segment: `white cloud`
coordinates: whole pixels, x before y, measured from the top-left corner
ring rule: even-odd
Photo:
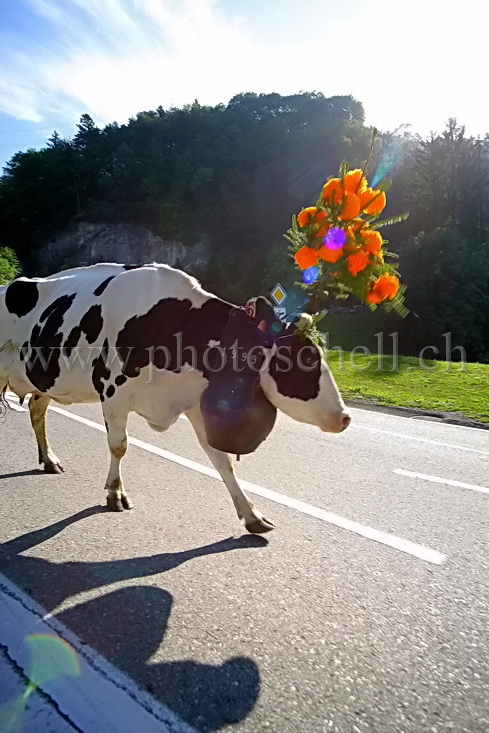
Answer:
[[[364,103],[368,122],[390,130],[402,123],[412,123],[415,130],[441,129],[449,116],[455,116],[471,131],[483,133],[487,128],[480,101],[480,76],[486,66],[484,30],[489,20],[489,6],[477,0],[464,0],[462,12],[458,0],[351,0],[340,8],[330,0],[309,0],[299,7],[295,0],[262,0],[251,14],[246,1],[231,4],[224,0],[24,0],[52,31],[34,40],[1,33],[3,66],[0,70],[0,110],[21,119],[72,122],[83,112],[89,112],[99,124],[115,120],[123,122],[141,110],[183,105],[197,99],[206,104],[225,102],[241,91],[292,93],[302,90],[318,90],[327,95],[351,94]]]
[[[4,61],[1,110],[16,117],[38,121],[54,110],[69,117],[87,110],[100,122],[125,119],[139,110],[188,103],[197,97],[208,104],[224,101],[248,86],[247,79],[250,65],[257,52],[252,41],[244,35],[237,24],[225,20],[217,15],[210,0],[184,0],[178,4],[161,0],[103,0],[75,0],[75,4],[62,3],[58,0],[31,0],[32,8],[52,22],[57,34],[43,44],[29,44],[13,37],[3,36]]]

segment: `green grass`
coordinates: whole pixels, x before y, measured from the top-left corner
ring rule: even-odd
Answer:
[[[341,392],[345,398],[363,400],[382,404],[421,408],[429,410],[456,412],[483,422],[489,422],[489,364],[434,361],[426,359],[421,364],[417,357],[397,356],[397,362],[393,356],[347,352],[341,352],[330,350],[327,354],[327,359]]]

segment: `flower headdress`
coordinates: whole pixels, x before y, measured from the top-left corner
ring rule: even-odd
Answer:
[[[309,295],[308,311],[313,313],[315,323],[324,313],[317,315],[326,295],[333,291],[336,297],[346,297],[351,293],[374,310],[380,303],[387,310],[394,310],[404,317],[409,312],[403,304],[405,287],[400,285],[398,272],[393,265],[385,261],[385,257],[397,257],[385,249],[386,242],[378,231],[381,227],[399,222],[407,218],[406,214],[383,220],[377,220],[386,204],[386,194],[391,182],[384,178],[375,189],[370,187],[364,173],[366,168],[350,170],[347,161],[340,165],[339,176],[328,180],[324,185],[315,206],[306,207],[292,219],[292,226],[284,236],[292,244],[291,253],[297,265],[302,271],[303,286]]]

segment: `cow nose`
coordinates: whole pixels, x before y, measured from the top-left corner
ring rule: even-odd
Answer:
[[[349,425],[351,421],[351,418],[349,414],[345,413],[342,418],[341,424],[342,426],[340,431],[344,431]]]

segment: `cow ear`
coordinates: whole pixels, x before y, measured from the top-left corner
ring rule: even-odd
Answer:
[[[271,304],[266,298],[262,296],[257,296],[255,303],[255,318],[257,323],[259,323],[264,320],[268,331],[272,325],[277,319],[275,313]]]
[[[276,315],[272,305],[264,296],[259,296],[253,300],[254,314],[253,319],[259,330],[266,333],[274,339],[283,334],[284,329],[284,325]]]

